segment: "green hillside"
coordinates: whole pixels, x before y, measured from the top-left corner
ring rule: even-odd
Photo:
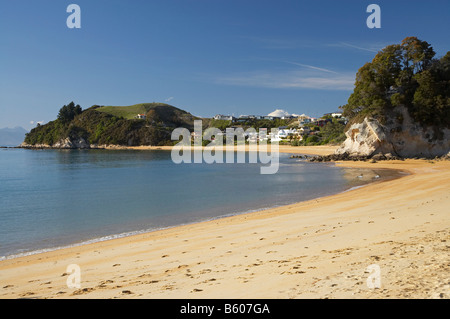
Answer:
[[[68,138],[73,141],[81,139],[90,144],[105,145],[123,145],[128,146],[151,145],[172,145],[171,133],[175,127],[185,127],[192,131],[194,122],[198,118],[185,111],[170,105],[159,103],[147,103],[128,106],[96,106],[83,110],[72,102],[68,105],[62,106],[57,119],[46,124],[36,127],[26,135],[25,143],[29,145],[45,144],[51,146]],[[146,119],[136,119],[136,114],[146,114]]]
[[[130,120],[135,120],[138,114],[145,114],[147,118],[146,122],[155,124],[156,123],[162,123],[166,126],[173,127],[184,127],[192,129],[194,120],[200,119],[185,111],[168,104],[153,102],[155,103],[144,103],[128,106],[95,106],[91,108],[97,110],[95,111],[106,113],[113,116]]]
[[[171,105],[160,103],[143,103],[129,106],[104,106],[92,107],[97,111],[107,113],[114,116],[118,117],[122,117],[126,119],[134,119],[137,114],[146,114],[152,109],[158,107],[167,107]]]

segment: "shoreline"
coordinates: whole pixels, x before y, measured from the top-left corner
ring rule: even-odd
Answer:
[[[254,210],[250,210],[226,214],[221,216],[213,217],[189,223],[170,226],[152,229],[145,229],[109,235],[100,237],[93,238],[67,245],[38,249],[21,253],[3,256],[0,256],[0,262],[2,261],[25,257],[66,249],[92,244],[105,241],[118,239],[158,231],[160,231],[177,227],[212,221],[219,219],[253,213],[281,207],[287,205],[283,205],[279,206],[272,206]],[[278,151],[281,153],[303,154],[312,155],[325,155],[334,150],[335,146],[304,147],[298,147],[284,146]],[[115,145],[104,148],[98,148],[101,150],[125,150],[148,151],[160,150],[167,151],[172,150],[173,146],[144,146],[128,147]],[[379,181],[373,181],[357,187],[365,186]],[[206,149],[202,145],[201,150]],[[248,144],[245,150],[248,151]],[[344,190],[343,192],[349,191],[351,188],[348,190]],[[328,195],[329,197],[336,194]],[[46,149],[53,149],[51,148],[43,148]],[[317,197],[317,199],[322,197]]]
[[[450,166],[448,162],[440,161],[432,164],[424,160],[407,160],[405,161],[390,161],[374,163],[362,162],[337,162],[336,165],[346,167],[399,169],[411,173],[398,179],[369,183],[363,187],[311,200],[249,213],[245,213],[161,230],[67,248],[58,249],[53,251],[0,261],[0,273],[3,290],[1,296],[5,298],[14,298],[28,296],[36,296],[42,298],[111,298],[115,296],[133,298],[201,298],[210,297],[215,298],[235,296],[236,289],[251,280],[240,280],[235,286],[227,284],[227,279],[234,283],[246,269],[222,280],[216,278],[209,285],[221,285],[223,293],[209,290],[209,294],[202,292],[208,289],[193,288],[192,284],[188,284],[190,277],[186,275],[185,264],[191,264],[189,268],[197,268],[193,260],[199,260],[200,264],[210,265],[215,260],[204,261],[209,257],[196,254],[214,242],[214,253],[221,247],[222,255],[217,258],[224,263],[215,266],[223,268],[222,264],[232,268],[230,264],[231,256],[226,255],[229,248],[235,249],[231,242],[219,243],[214,238],[217,233],[222,234],[221,238],[234,237],[233,242],[239,242],[245,246],[256,245],[255,254],[260,257],[252,261],[266,269],[270,264],[270,260],[259,263],[270,252],[261,253],[267,246],[260,247],[269,236],[274,236],[269,228],[274,227],[272,221],[287,225],[286,229],[279,228],[280,233],[292,238],[292,228],[302,227],[293,225],[289,217],[294,217],[299,221],[315,221],[312,225],[322,228],[321,223],[327,224],[336,219],[330,211],[340,216],[343,224],[348,218],[342,211],[343,207],[354,206],[360,219],[368,213],[357,204],[359,197],[366,197],[372,193],[381,189],[394,186],[398,187],[412,179],[423,178],[430,174],[438,178],[440,173],[444,172],[444,185],[440,186],[440,195],[446,181]],[[147,283],[149,291],[141,291],[138,286],[146,284],[132,285],[129,290],[134,291],[132,295],[124,296],[119,288],[94,287],[92,283],[113,279],[106,279],[121,274],[133,277],[137,270],[133,268],[131,259],[138,259],[147,264],[156,273],[150,276],[157,278],[154,287]],[[65,288],[64,268],[60,266],[76,263],[93,265],[95,274],[90,275],[86,269],[87,282],[83,283],[81,291]],[[272,292],[258,293],[259,286],[252,285],[252,289],[239,298],[248,296],[259,298],[323,297],[337,289],[309,294],[299,294],[295,296],[287,293]],[[167,268],[166,261],[179,264],[175,269],[169,268],[171,276],[179,278],[168,285],[169,278],[164,278],[165,271],[158,276],[156,269]],[[58,288],[46,289],[35,283],[45,281],[50,282],[58,281]],[[289,257],[289,265],[296,249],[279,253],[280,260]],[[239,261],[243,262],[247,258],[241,250],[233,264],[239,268]],[[103,264],[126,264],[128,270],[119,270]],[[190,242],[196,249],[181,251],[184,242]],[[440,226],[449,225],[444,212],[440,212],[441,221]],[[258,229],[266,236],[253,240],[254,234]],[[285,278],[291,277],[295,272],[290,269],[282,281],[286,284]],[[331,237],[324,241],[333,246],[337,245]],[[296,243],[295,237],[284,243],[290,246]],[[178,291],[186,284],[192,290],[182,292]],[[143,248],[157,245],[154,251],[148,252]],[[334,201],[339,202],[338,209],[329,204]],[[258,276],[254,275],[252,279],[266,277],[264,272]],[[202,278],[206,273],[200,271],[195,274]],[[171,254],[164,257],[164,250],[171,250]],[[309,267],[292,266],[301,268],[304,274]],[[380,198],[398,194],[389,192]],[[30,273],[19,275],[24,268]],[[165,289],[157,282],[166,282]],[[285,149],[285,153],[295,153],[290,149]],[[113,262],[130,258],[128,262]],[[60,264],[57,270],[50,265]],[[199,241],[192,244],[192,240],[199,237]],[[347,295],[337,292],[336,297]],[[176,261],[171,257],[175,250]],[[147,254],[154,255],[155,258],[148,258]],[[167,285],[178,288],[168,289]],[[331,234],[337,231],[327,230]],[[370,290],[365,293],[372,293],[376,293]],[[275,247],[281,245],[274,242]],[[316,212],[317,216],[308,210]],[[318,220],[318,215],[324,218]],[[106,255],[101,258],[96,255]],[[328,266],[333,269],[328,260]],[[303,150],[298,153],[306,154]],[[264,279],[260,284],[264,286]],[[349,197],[354,199],[346,201]],[[179,237],[186,240],[182,242]],[[421,186],[414,183],[415,187]],[[242,232],[243,229],[250,232]]]
[[[328,145],[314,146],[301,146],[279,145],[279,153],[307,154],[305,155],[328,155],[334,152],[338,147],[337,145],[332,146]],[[160,150],[171,151],[173,148],[173,146],[132,146],[110,145],[101,145],[91,148],[82,148],[81,150],[129,150],[143,151]],[[80,150],[79,148],[54,148],[48,145],[44,145],[28,146],[20,145],[16,147],[8,147],[11,148],[25,149],[38,150]],[[204,146],[199,147],[195,146],[191,146],[191,150],[203,150],[208,148]],[[249,146],[247,143],[245,146],[245,151],[249,151]],[[226,150],[226,145],[224,145],[219,149]],[[234,150],[238,150],[238,147],[234,145]],[[267,144],[268,149],[270,150],[270,144]],[[214,147],[218,149],[218,147]]]
[[[86,245],[94,244],[102,242],[141,235],[154,232],[163,231],[174,228],[193,225],[201,223],[211,222],[216,220],[267,211],[284,207],[291,205],[300,204],[308,201],[319,200],[326,197],[337,195],[368,186],[375,183],[382,183],[401,178],[410,174],[405,170],[399,170],[399,172],[406,172],[403,176],[398,175],[394,177],[390,176],[379,180],[373,180],[364,184],[350,187],[340,192],[292,203],[266,207],[257,209],[251,209],[240,212],[229,213],[215,217],[211,217],[200,220],[182,224],[179,224],[152,229],[145,229],[120,233],[97,237],[66,245],[40,249],[4,256],[0,256],[0,262],[20,258],[36,255],[58,251],[58,250],[74,248]],[[391,171],[394,169],[387,169]]]

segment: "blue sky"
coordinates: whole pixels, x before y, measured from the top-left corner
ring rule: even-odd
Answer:
[[[42,0],[38,1],[0,0],[0,127],[22,126],[27,129],[34,127],[37,121],[47,122],[56,118],[59,108],[73,100],[84,108],[94,105],[129,105],[145,102],[165,102],[186,110],[197,116],[211,117],[217,114],[267,114],[278,108],[297,114],[305,113],[315,117],[336,110],[345,103],[352,91],[356,71],[365,63],[372,60],[378,50],[389,44],[398,43],[407,36],[415,36],[431,44],[440,57],[450,50],[448,35],[450,28],[450,0],[419,1],[407,0],[383,1],[345,0],[341,1],[261,0],[88,0]],[[70,29],[66,26],[67,6],[73,2],[81,7],[81,29]],[[373,2],[381,7],[381,29],[368,29],[366,8]]]

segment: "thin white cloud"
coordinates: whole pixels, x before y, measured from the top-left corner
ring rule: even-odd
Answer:
[[[306,68],[319,71],[330,73],[338,74],[339,73],[328,69],[310,65],[286,60],[271,59],[265,58],[256,58],[261,61],[266,61],[280,63],[285,63],[302,67],[302,68]]]
[[[274,38],[266,37],[240,36],[244,39],[260,45],[260,47],[267,49],[277,49],[281,50],[302,48],[305,49],[316,49],[326,47],[345,47],[370,52],[376,53],[390,43],[364,43],[354,44],[343,41],[336,43],[326,44],[328,43],[322,43],[315,41],[311,42],[307,42],[303,39],[278,37]]]
[[[170,97],[166,99],[165,98],[165,102],[169,102],[174,99],[174,97]]]
[[[353,90],[355,76],[353,73],[343,74],[331,74],[326,76],[314,70],[308,72],[302,71],[272,72],[264,72],[264,71],[249,73],[245,73],[219,77],[215,79],[218,84],[255,87],[279,89],[306,89],[329,90],[340,90],[349,91]]]
[[[283,61],[290,64],[299,66],[311,69],[320,71],[329,73],[338,74],[337,72],[323,68],[318,67],[305,64],[303,64],[295,62],[287,61]]]
[[[369,47],[364,47],[351,44],[344,42],[339,42],[341,43],[329,45],[331,46],[342,47],[347,47],[365,51],[376,53],[378,53],[378,51],[384,46],[379,47],[378,45],[373,45]]]

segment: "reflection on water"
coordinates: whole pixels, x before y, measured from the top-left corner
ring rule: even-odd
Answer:
[[[58,163],[68,168],[73,169],[73,165],[77,165],[81,167],[85,164],[89,164],[89,167],[93,168],[106,167],[120,167],[126,165],[132,165],[141,161],[158,161],[167,160],[170,155],[170,151],[137,151],[129,150],[125,151],[121,150],[58,150],[55,157]],[[49,152],[49,150],[45,150],[42,152]]]

